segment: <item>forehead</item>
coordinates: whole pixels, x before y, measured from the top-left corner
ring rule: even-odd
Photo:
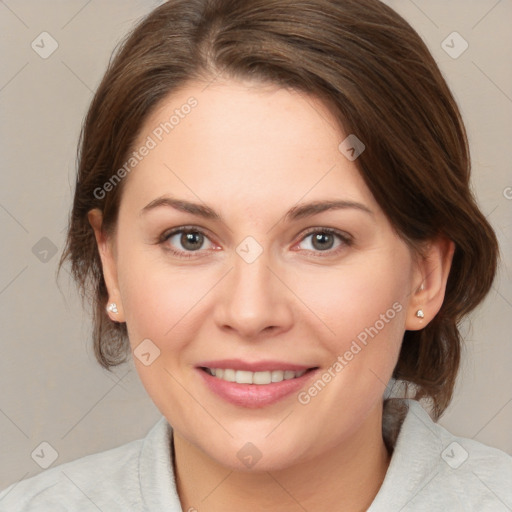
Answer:
[[[356,163],[347,159],[339,149],[339,145],[346,137],[326,105],[317,98],[294,90],[243,82],[225,81],[210,83],[191,83],[168,96],[146,120],[133,147],[136,152],[146,146],[150,148],[135,166],[129,177],[125,194],[138,197],[138,202],[150,201],[168,191],[193,200],[216,197],[220,204],[249,201],[253,203],[275,201],[282,202],[286,196],[291,204],[306,196],[310,200],[339,193],[346,199],[374,201],[357,168]]]

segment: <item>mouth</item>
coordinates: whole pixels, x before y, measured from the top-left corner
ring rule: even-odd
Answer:
[[[318,366],[310,367],[280,362],[269,362],[249,363],[238,360],[219,361],[205,362],[196,367],[207,389],[222,400],[236,406],[255,409],[271,405],[298,392],[307,385],[317,372]]]
[[[242,384],[265,385],[282,382],[282,381],[296,379],[301,377],[308,372],[315,370],[317,367],[297,371],[291,370],[286,370],[278,369],[266,371],[258,371],[238,370],[231,368],[218,368],[200,367],[201,370],[218,379],[233,383]]]

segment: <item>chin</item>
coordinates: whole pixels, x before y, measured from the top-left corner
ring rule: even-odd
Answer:
[[[226,442],[217,444],[211,444],[202,448],[206,455],[219,464],[230,470],[247,473],[253,473],[283,470],[293,465],[299,464],[308,459],[305,448],[304,440],[299,436],[294,436],[289,433],[285,436],[277,436],[270,441],[260,434],[253,437],[249,436],[237,437]]]

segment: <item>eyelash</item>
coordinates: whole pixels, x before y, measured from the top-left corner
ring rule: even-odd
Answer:
[[[350,247],[353,243],[352,237],[346,233],[332,228],[311,228],[305,232],[299,242],[300,243],[304,241],[309,235],[316,234],[327,234],[336,236],[340,239],[341,243],[339,247],[335,249],[330,249],[323,251],[317,251],[307,250],[305,251],[311,253],[316,257],[331,257],[336,255],[343,250],[346,245]],[[163,245],[166,242],[174,235],[182,233],[198,233],[209,239],[207,233],[200,228],[193,226],[183,226],[164,233],[159,239],[158,243]],[[181,258],[197,258],[200,251],[179,251],[168,246],[164,249],[172,253],[172,254]]]

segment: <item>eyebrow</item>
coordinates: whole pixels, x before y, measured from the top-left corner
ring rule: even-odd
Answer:
[[[290,209],[284,216],[285,221],[293,221],[312,216],[329,210],[350,209],[355,209],[374,216],[374,212],[362,203],[346,200],[321,200],[295,206]],[[143,208],[140,213],[141,215],[160,207],[170,207],[177,210],[207,219],[214,220],[223,221],[222,217],[214,210],[208,206],[166,196],[162,196],[152,201]]]

